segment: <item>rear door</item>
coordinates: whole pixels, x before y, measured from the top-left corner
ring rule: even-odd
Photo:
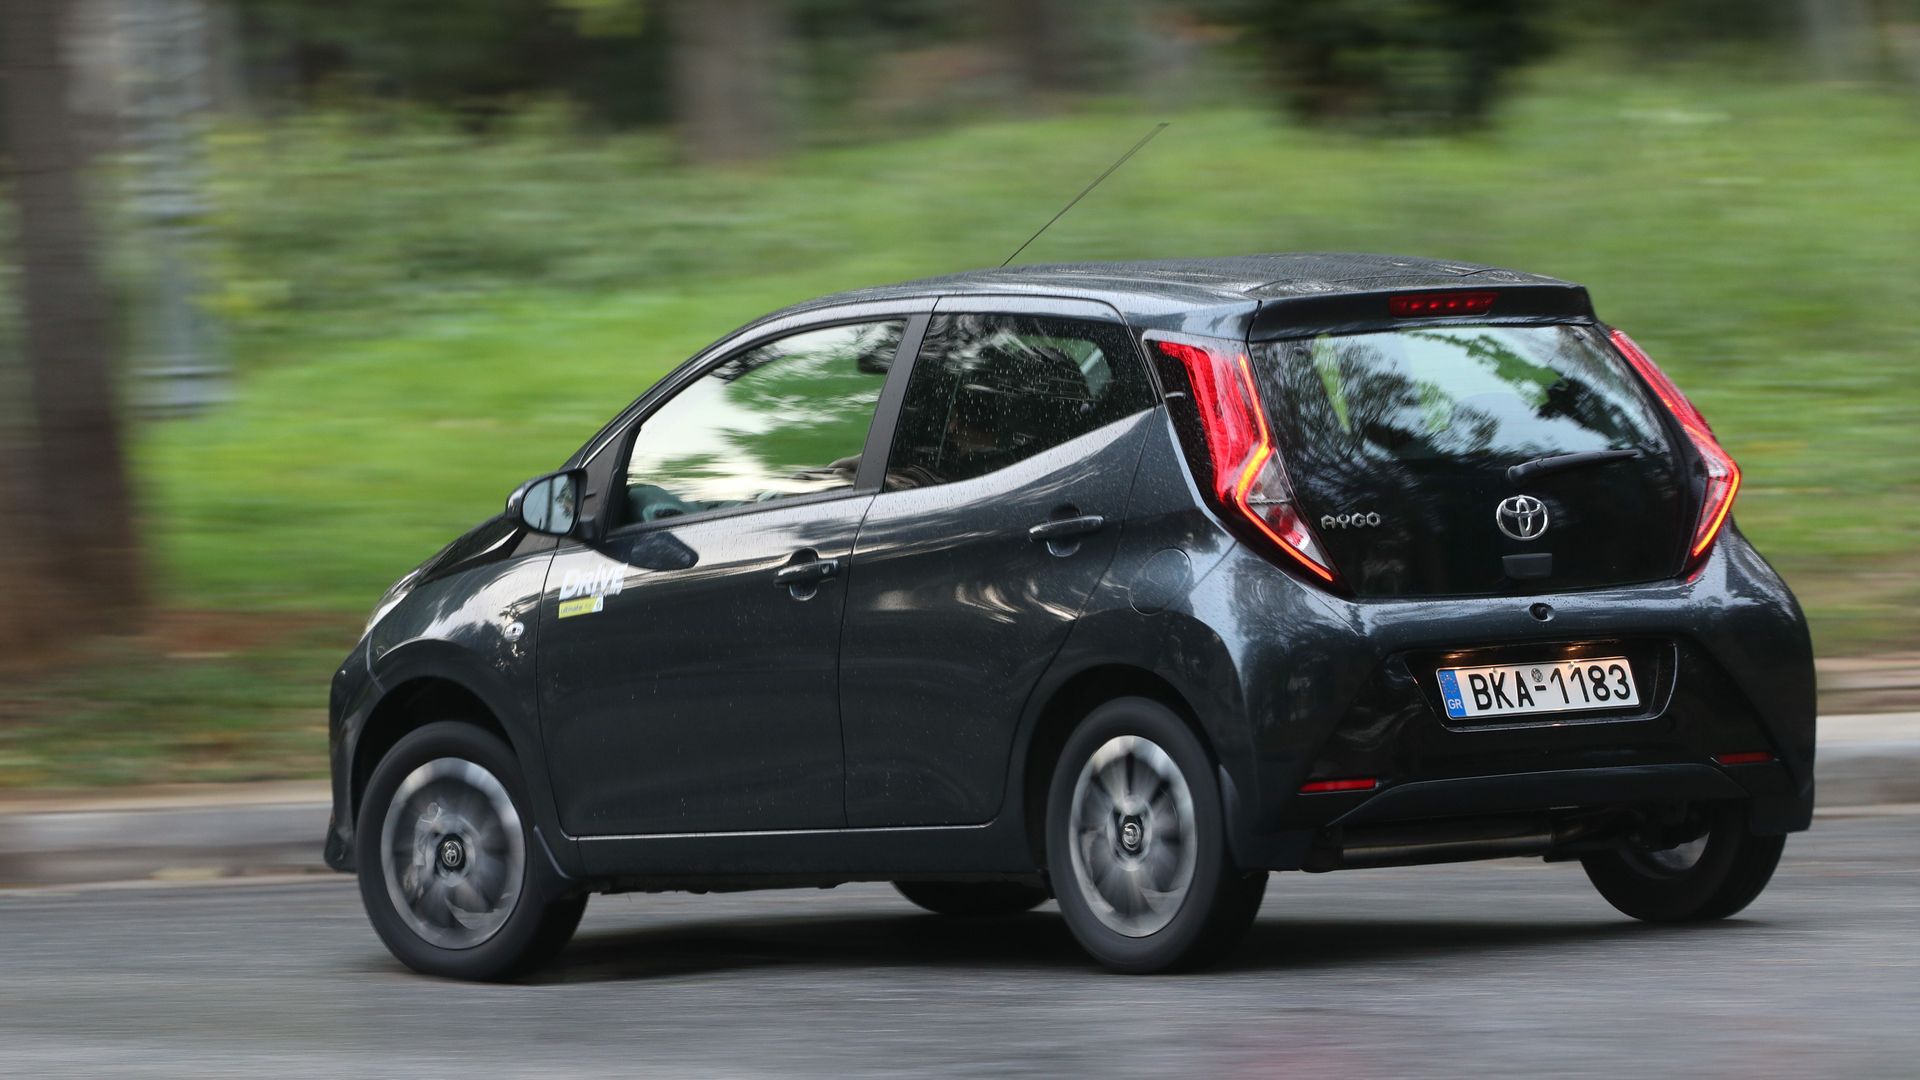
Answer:
[[[995,309],[937,312],[910,373],[881,490],[855,543],[842,650],[842,719],[847,755],[847,815],[851,826],[966,824],[991,820],[999,806],[1018,717],[1027,697],[1112,560],[1154,399],[1131,333],[1108,308],[1047,305],[1063,315],[1023,314],[1009,301]]]
[[[1256,343],[1252,354],[1286,466],[1303,509],[1348,585],[1361,597],[1479,595],[1605,586],[1666,578],[1680,571],[1691,517],[1688,477],[1656,407],[1603,335],[1591,325],[1500,325],[1453,323],[1360,333],[1326,334]]]

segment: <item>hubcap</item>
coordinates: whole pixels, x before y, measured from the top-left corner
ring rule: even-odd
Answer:
[[[418,767],[403,780],[393,796],[383,823],[381,850],[387,853],[386,880],[388,896],[405,923],[422,939],[444,949],[467,949],[488,941],[511,916],[520,897],[527,863],[520,819],[503,784],[483,766],[456,758],[440,758]]]
[[[1179,768],[1161,746],[1140,736],[1117,736],[1096,749],[1077,778],[1070,805],[1068,839],[1074,876],[1081,896],[1102,924],[1125,937],[1146,937],[1164,928],[1179,911],[1192,884],[1197,843],[1192,794]]]

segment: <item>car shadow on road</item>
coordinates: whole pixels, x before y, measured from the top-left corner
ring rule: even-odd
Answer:
[[[645,929],[582,934],[555,963],[527,981],[537,985],[685,977],[780,966],[835,968],[898,966],[983,970],[1090,970],[1096,965],[1076,946],[1058,912],[1050,907],[1012,918],[968,920],[916,913],[706,919]],[[1644,937],[1677,931],[1608,917],[1582,921],[1339,918],[1261,918],[1229,956],[1205,970],[1218,973],[1358,966],[1385,960],[1432,959],[1458,953],[1516,950]],[[1687,931],[1735,930],[1739,924],[1727,923]]]

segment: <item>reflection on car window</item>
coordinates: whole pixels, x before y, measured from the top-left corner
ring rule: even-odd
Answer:
[[[1118,324],[1000,315],[948,315],[933,319],[912,373],[888,463],[886,488],[894,490],[969,479],[1001,469],[1149,406],[1153,396],[1126,329]]]
[[[1659,423],[1623,368],[1586,328],[1566,326],[1528,327],[1472,326],[1324,336],[1257,346],[1256,357],[1270,393],[1277,393],[1275,418],[1294,453],[1318,457],[1381,461],[1488,460],[1516,461],[1552,454],[1658,445]]]
[[[832,327],[791,336],[734,355],[677,394],[645,421],[636,437],[626,473],[623,522],[652,521],[726,507],[852,487],[877,399],[900,342],[904,321],[890,321]]]

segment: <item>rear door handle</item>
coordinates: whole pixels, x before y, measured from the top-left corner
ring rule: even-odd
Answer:
[[[777,586],[783,588],[803,587],[836,576],[839,570],[839,559],[817,559],[811,561],[789,564],[775,572],[774,581]]]
[[[1054,543],[1092,533],[1104,527],[1105,521],[1101,515],[1082,515],[1068,518],[1051,520],[1032,526],[1028,531],[1029,538],[1036,542]]]

